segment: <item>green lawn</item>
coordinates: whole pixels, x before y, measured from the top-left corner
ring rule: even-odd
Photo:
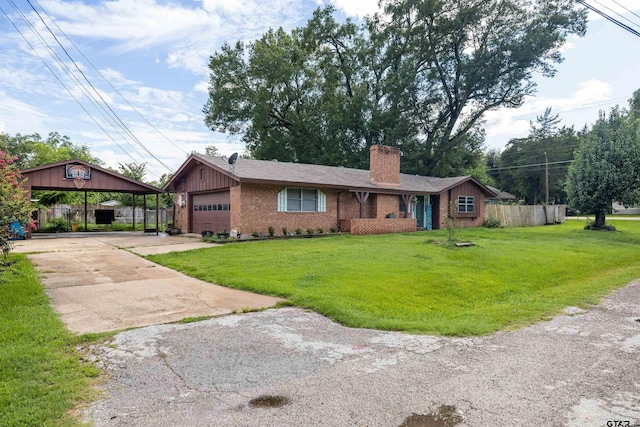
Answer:
[[[44,425],[65,426],[78,424],[70,411],[79,404],[91,398],[90,385],[91,379],[99,375],[100,371],[92,365],[80,363],[80,357],[75,351],[75,345],[89,337],[76,337],[67,331],[53,311],[34,270],[24,255],[13,255],[6,261],[0,256],[0,426],[40,426]]]
[[[403,234],[371,236],[344,236],[316,239],[281,240],[236,244],[187,252],[148,256],[151,260],[204,280],[236,288],[285,297],[296,305],[311,308],[349,326],[460,336],[486,334],[499,330],[520,327],[560,313],[566,306],[585,306],[595,303],[610,291],[640,277],[640,221],[616,221],[617,232],[583,231],[584,221],[553,226],[507,229],[466,229],[461,231],[460,238],[477,242],[475,247],[455,248],[434,241],[446,242],[446,230]]]

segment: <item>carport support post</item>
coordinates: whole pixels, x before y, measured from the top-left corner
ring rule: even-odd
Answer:
[[[147,221],[146,212],[147,208],[146,201],[146,194],[143,194],[143,229],[146,234],[147,226]]]
[[[156,222],[156,236],[160,235],[159,234],[159,194],[156,193],[156,208],[155,212]]]
[[[85,232],[88,231],[87,216],[88,218],[87,205],[87,191],[84,191],[84,230]]]
[[[135,199],[135,195],[136,194],[132,193],[132,215],[133,231],[136,231],[135,226],[136,221],[135,220],[135,216],[136,206]]]

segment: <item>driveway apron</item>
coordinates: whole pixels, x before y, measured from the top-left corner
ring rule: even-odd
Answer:
[[[192,278],[147,260],[137,255],[186,250],[212,246],[196,240],[182,237],[154,236],[129,233],[114,235],[86,235],[75,238],[35,238],[17,243],[16,252],[25,252],[40,274],[43,283],[55,309],[69,330],[78,333],[94,333],[173,322],[189,317],[221,315],[241,310],[266,308],[275,305],[280,299],[222,287]]]

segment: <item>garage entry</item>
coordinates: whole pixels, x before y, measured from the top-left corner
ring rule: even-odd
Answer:
[[[200,233],[204,231],[210,231],[214,233],[225,230],[230,231],[230,191],[191,195],[191,212],[192,224],[191,231],[195,233]]]

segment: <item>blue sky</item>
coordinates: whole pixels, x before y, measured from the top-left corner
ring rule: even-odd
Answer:
[[[35,8],[46,12],[89,60],[85,59],[44,16],[45,20],[98,91],[141,143],[155,158],[129,137],[118,133],[80,91],[80,85],[61,71],[42,41],[28,28],[14,4],[52,47],[55,42],[26,0],[0,0],[0,7],[33,45],[38,53],[95,119],[112,137],[106,135],[56,79],[4,15],[0,15],[0,132],[25,134],[37,132],[44,135],[53,130],[70,137],[76,143],[87,144],[94,154],[113,167],[125,162],[148,162],[148,179],[155,179],[163,173],[175,171],[192,150],[203,152],[206,145],[216,145],[224,155],[245,149],[238,137],[211,132],[204,126],[202,109],[207,99],[208,57],[226,41],[251,41],[261,36],[268,28],[281,26],[287,29],[303,25],[318,5],[332,3],[343,15],[357,18],[377,10],[377,0],[241,0],[128,0],[92,1],[30,0]],[[564,124],[579,128],[596,120],[600,109],[608,110],[615,104],[626,105],[633,92],[640,88],[640,39],[592,13],[586,38],[571,38],[564,49],[565,60],[553,79],[538,77],[538,92],[519,109],[504,109],[486,114],[487,147],[502,148],[510,138],[527,136],[530,121],[550,107],[559,114]],[[610,8],[637,24],[634,28],[640,31],[640,17],[620,8],[619,3],[640,16],[640,0],[587,0],[599,9]],[[71,69],[72,65],[61,49],[55,48],[56,53]]]

